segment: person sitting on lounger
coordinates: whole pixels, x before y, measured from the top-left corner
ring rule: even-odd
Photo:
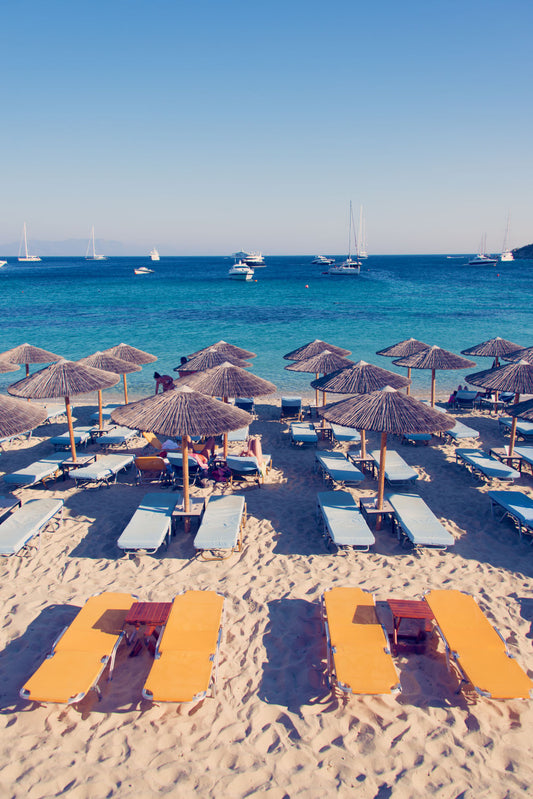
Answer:
[[[249,440],[247,449],[242,452],[240,456],[251,457],[255,457],[262,475],[264,476],[266,469],[266,465],[263,460],[261,442],[259,437],[253,437]]]
[[[167,375],[161,375],[157,372],[154,372],[154,378],[156,382],[155,394],[158,394],[160,385],[162,388],[162,392],[165,392],[169,390],[174,388],[174,382],[171,376]]]

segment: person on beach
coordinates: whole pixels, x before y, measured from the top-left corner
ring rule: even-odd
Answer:
[[[156,382],[155,394],[159,394],[159,388],[161,385],[163,393],[169,390],[174,388],[174,382],[171,376],[167,375],[161,375],[157,372],[154,372],[154,378]]]

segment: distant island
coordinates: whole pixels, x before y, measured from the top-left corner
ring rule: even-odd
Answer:
[[[533,260],[533,244],[529,244],[522,247],[516,248],[512,250],[514,259],[518,260],[520,259],[529,260]]]

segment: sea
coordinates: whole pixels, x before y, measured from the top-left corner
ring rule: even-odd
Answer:
[[[322,266],[311,264],[312,256],[265,256],[265,267],[256,269],[253,282],[240,282],[227,279],[231,257],[164,257],[153,263],[146,257],[119,257],[90,262],[81,257],[43,258],[42,262],[22,264],[12,257],[0,271],[0,348],[2,352],[24,343],[42,347],[73,361],[123,342],[156,355],[158,360],[127,376],[129,401],[154,393],[153,371],[170,375],[183,357],[222,339],[257,353],[252,372],[276,384],[278,395],[313,396],[309,383],[315,375],[287,371],[283,355],[317,338],[351,351],[350,360],[363,360],[405,375],[406,371],[375,352],[410,337],[456,353],[497,335],[523,346],[533,346],[533,261],[518,261],[482,267],[467,266],[468,256],[424,255],[370,256],[363,263],[360,277],[327,277]],[[491,359],[479,358],[474,369],[437,372],[437,396],[445,397],[473,371],[491,368]],[[430,371],[412,370],[412,393],[418,397],[430,396]],[[24,366],[19,371],[0,375],[0,391],[24,376]],[[120,399],[121,385],[104,393],[104,402]],[[152,274],[135,276],[134,269],[144,265],[154,269]]]

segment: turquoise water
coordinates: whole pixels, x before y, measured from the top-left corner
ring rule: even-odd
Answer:
[[[489,267],[465,267],[466,258],[448,258],[444,256],[371,256],[364,264],[360,278],[330,278],[322,276],[320,266],[310,264],[311,256],[266,257],[267,267],[255,270],[255,283],[241,283],[225,278],[232,260],[223,257],[165,258],[153,265],[145,258],[111,258],[103,262],[92,262],[79,258],[47,258],[37,264],[21,264],[13,261],[0,270],[1,292],[0,350],[4,351],[26,341],[75,360],[124,341],[154,354],[159,360],[128,376],[130,400],[154,392],[153,372],[171,373],[182,357],[221,338],[258,353],[252,366],[255,373],[275,383],[280,393],[312,394],[309,383],[313,375],[285,371],[282,355],[317,337],[352,351],[352,360],[363,359],[404,374],[390,359],[375,355],[376,351],[411,336],[456,352],[497,335],[527,347],[533,344],[533,319],[530,307],[533,296],[533,262],[523,261]],[[445,394],[463,380],[469,370],[437,373],[437,393]],[[417,395],[429,394],[429,372],[413,370],[413,390]],[[21,371],[0,376],[0,390],[25,375]],[[134,276],[134,266],[149,265],[156,271],[149,276]],[[478,359],[479,369],[491,367],[489,359]],[[113,399],[113,389],[104,398]]]

